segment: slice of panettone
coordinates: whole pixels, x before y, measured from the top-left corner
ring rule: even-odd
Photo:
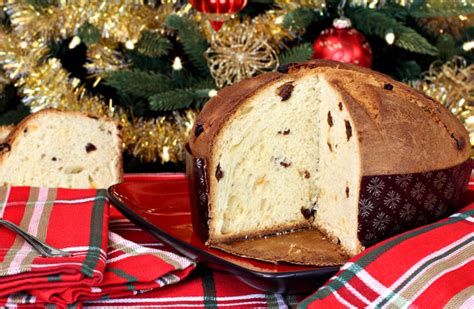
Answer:
[[[77,112],[70,112],[47,109],[28,116],[20,123],[14,129],[0,147],[0,185],[36,186],[75,188],[105,188],[122,181],[122,144],[120,136],[120,130],[114,121],[90,116]]]

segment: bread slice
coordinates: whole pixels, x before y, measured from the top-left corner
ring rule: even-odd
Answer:
[[[13,124],[8,126],[0,126],[0,143],[5,143],[8,136],[14,128]]]
[[[384,75],[354,66],[327,61],[315,61],[281,68],[280,72],[264,74],[224,89],[208,102],[197,119],[188,145],[195,162],[190,166],[191,194],[200,194],[192,202],[208,231],[207,243],[211,245],[246,238],[256,237],[303,228],[316,227],[341,244],[345,251],[352,255],[375,243],[396,233],[436,219],[459,206],[459,194],[465,187],[470,166],[469,158],[468,135],[462,124],[439,103]]]
[[[58,187],[71,188],[105,188],[122,181],[122,147],[119,128],[115,122],[90,116],[77,112],[70,112],[47,109],[28,116],[10,133],[6,141],[2,144],[0,158],[0,184],[5,185]]]

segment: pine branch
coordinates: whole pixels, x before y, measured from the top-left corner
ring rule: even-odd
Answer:
[[[176,15],[171,15],[166,18],[165,23],[167,27],[174,29],[177,31],[185,52],[190,59],[193,65],[198,69],[200,73],[206,76],[210,75],[208,66],[204,54],[209,46],[203,34],[199,31],[197,26],[191,20],[185,19]]]
[[[152,57],[142,54],[135,50],[127,50],[125,53],[127,59],[129,59],[133,65],[133,68],[140,71],[152,71],[164,73],[168,73],[171,69],[171,64],[169,59],[164,59],[157,57]]]
[[[468,5],[462,5],[458,2],[452,1],[451,2],[447,1],[449,2],[438,5],[434,5],[428,6],[423,3],[419,5],[414,4],[409,10],[408,12],[412,17],[417,18],[427,18],[444,17],[448,17],[462,15],[468,15],[474,13],[474,8],[472,4]]]
[[[160,57],[166,55],[172,47],[171,42],[167,38],[158,36],[156,33],[154,33],[148,31],[143,32],[141,37],[137,44],[137,50],[144,55],[152,57]]]
[[[168,90],[172,87],[171,79],[166,75],[158,73],[152,73],[140,71],[128,71],[127,70],[112,72],[105,80],[105,84],[115,88],[119,91],[137,97],[148,97],[161,92]]]
[[[209,93],[210,89],[182,88],[184,89],[175,89],[151,96],[149,99],[151,109],[157,111],[168,111],[187,108],[192,107],[190,106],[198,107],[202,106],[209,98]]]
[[[279,60],[280,64],[285,64],[295,62],[299,62],[306,61],[310,59],[311,59],[313,52],[312,47],[310,43],[303,43],[285,51],[279,56]]]
[[[395,34],[395,38],[394,45],[413,52],[430,55],[437,55],[438,51],[437,48],[430,44],[426,39],[411,28],[404,25],[393,18],[373,9],[359,7],[357,8],[346,10],[347,15],[352,21],[355,28],[369,35],[375,35],[384,38],[387,33],[392,32]]]
[[[167,111],[186,108],[192,105],[194,99],[192,90],[188,88],[189,89],[176,89],[164,92],[150,97],[149,100],[151,109],[157,111]]]
[[[299,32],[305,30],[309,25],[322,19],[322,14],[319,12],[312,9],[306,8],[298,8],[288,13],[285,17],[283,22],[283,26],[288,29],[292,31]]]

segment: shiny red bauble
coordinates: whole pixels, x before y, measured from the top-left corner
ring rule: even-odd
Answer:
[[[223,24],[228,14],[233,14],[238,12],[244,8],[247,4],[247,0],[190,0],[190,2],[195,9],[203,13],[205,13],[215,31],[219,31]]]
[[[321,32],[319,36],[313,44],[313,58],[318,59],[325,59],[356,64],[365,67],[370,68],[372,63],[372,52],[369,44],[365,36],[352,27],[349,19],[345,18],[339,18],[335,19],[332,27]]]

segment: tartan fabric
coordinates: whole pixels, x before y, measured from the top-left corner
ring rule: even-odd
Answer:
[[[458,213],[437,223],[414,230],[388,240],[367,250],[347,263],[337,275],[311,296],[265,293],[248,286],[232,275],[217,272],[201,267],[191,272],[193,265],[181,270],[169,271],[163,275],[158,274],[154,283],[149,280],[146,286],[137,283],[133,278],[142,278],[156,269],[150,256],[140,264],[140,255],[143,251],[156,250],[154,257],[161,263],[167,264],[160,258],[160,254],[176,254],[173,249],[160,242],[128,221],[114,208],[110,208],[108,253],[113,252],[107,259],[105,264],[115,266],[108,271],[104,266],[103,273],[103,282],[110,280],[108,285],[89,287],[85,290],[75,289],[78,301],[69,303],[68,307],[87,308],[206,308],[214,307],[247,308],[285,308],[297,305],[302,308],[392,307],[425,307],[474,308],[474,268],[473,263],[474,203]],[[35,308],[46,303],[31,295],[19,293],[0,300],[0,307],[4,305]],[[0,190],[0,216],[4,207],[6,193]],[[58,299],[54,304],[49,303],[48,307],[64,307],[65,303]],[[136,268],[115,263],[134,261]],[[4,229],[0,228],[0,244],[2,244]],[[164,271],[172,269],[176,264],[170,263]],[[22,214],[16,217],[15,223],[21,222]],[[172,283],[182,280],[176,284],[164,286],[163,282]],[[6,277],[0,277],[0,292],[3,281]],[[152,175],[147,175],[145,181],[152,180]],[[134,175],[134,181],[139,180],[139,175]],[[129,255],[137,258],[128,260]],[[80,195],[73,195],[80,199]]]
[[[51,304],[60,307],[72,306],[80,308],[83,300],[103,299],[132,296],[177,282],[187,276],[194,267],[194,263],[188,259],[162,249],[145,247],[124,238],[108,229],[109,209],[104,190],[75,190],[17,187],[1,187],[0,192],[0,213],[4,219],[11,221],[55,247],[74,253],[72,257],[50,258],[42,258],[26,243],[14,233],[4,228],[0,228],[0,263],[3,272],[0,276],[0,306],[17,307],[36,307]]]
[[[97,284],[103,280],[106,257],[109,209],[106,202],[106,190],[75,190],[20,187],[0,187],[0,217],[16,224],[24,230],[53,246],[72,253],[72,257],[56,258],[43,258],[27,243],[15,233],[0,225],[0,297],[4,297],[17,292],[35,288],[39,286],[46,288],[61,288],[75,286],[79,284],[92,286]]]
[[[367,307],[398,308],[402,307],[423,308],[441,307],[454,308],[474,308],[474,203],[448,218],[397,236],[374,246],[348,261],[334,277],[314,294],[309,297],[299,304],[299,308],[352,308]]]

